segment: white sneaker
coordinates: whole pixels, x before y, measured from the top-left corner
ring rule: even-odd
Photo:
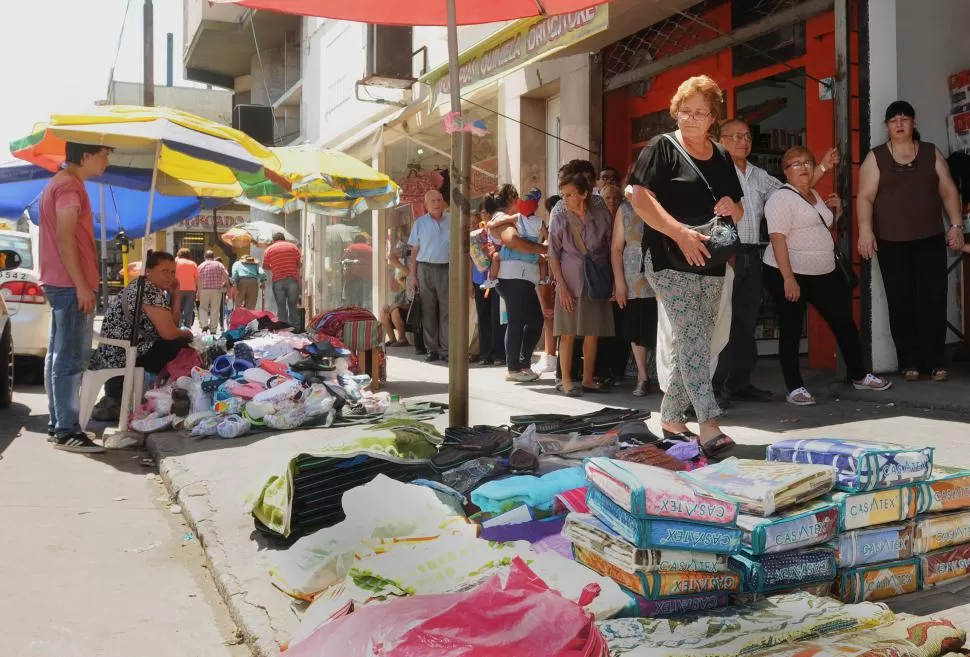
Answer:
[[[558,365],[558,357],[542,353],[538,361],[531,367],[532,371],[538,375],[549,372],[555,372]]]
[[[507,374],[506,379],[507,381],[518,382],[533,382],[539,379],[539,375],[532,371],[521,371],[517,372],[511,372]]]
[[[869,373],[862,381],[854,381],[853,384],[854,388],[858,390],[862,390],[883,391],[890,388],[892,384],[888,378],[879,377]]]

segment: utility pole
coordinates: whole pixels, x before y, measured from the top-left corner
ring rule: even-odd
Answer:
[[[143,19],[143,49],[144,61],[143,84],[143,104],[148,107],[155,106],[154,79],[154,41],[153,18],[153,5],[152,0],[144,0]]]

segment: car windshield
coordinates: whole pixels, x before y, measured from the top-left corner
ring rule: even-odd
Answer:
[[[26,236],[22,237],[7,235],[0,235],[0,250],[12,250],[17,252],[21,259],[21,268],[28,269],[33,269],[33,261],[30,238]]]

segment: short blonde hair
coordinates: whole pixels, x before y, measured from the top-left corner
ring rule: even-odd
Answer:
[[[706,75],[702,75],[689,78],[680,84],[670,102],[670,115],[676,121],[677,115],[686,99],[696,94],[700,94],[707,102],[715,120],[713,126],[718,125],[720,118],[723,99],[723,93],[721,89],[713,79]]]
[[[782,156],[782,168],[787,169],[789,163],[797,157],[801,155],[806,155],[814,164],[815,160],[814,154],[806,147],[799,145],[788,149]]]

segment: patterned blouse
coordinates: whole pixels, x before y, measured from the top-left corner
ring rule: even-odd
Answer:
[[[130,337],[137,293],[137,279],[135,279],[119,294],[115,296],[109,304],[102,323],[101,335],[106,338],[125,340]],[[125,351],[119,347],[100,344],[90,360],[90,369],[96,370],[100,369],[121,368],[125,367]],[[136,353],[140,356],[148,352],[160,337],[157,329],[146,313],[142,312]],[[146,279],[142,300],[144,305],[171,309],[171,303],[163,290]]]
[[[634,211],[629,201],[624,200],[621,204],[619,211],[622,217],[624,233],[623,268],[625,281],[627,286],[629,299],[655,298],[655,293],[644,275],[642,266],[643,254],[641,244],[645,223]]]

